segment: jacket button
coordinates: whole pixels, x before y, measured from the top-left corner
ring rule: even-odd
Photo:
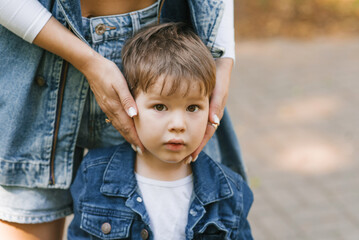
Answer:
[[[35,77],[37,78],[35,79],[37,84],[42,87],[43,86],[45,85],[45,81],[43,77],[37,76],[39,77]]]
[[[95,30],[96,34],[101,35],[105,33],[106,29],[106,28],[105,24],[101,24],[103,23],[99,24],[95,27]]]
[[[149,235],[148,231],[146,229],[142,229],[141,232],[141,238],[144,240],[148,239]]]
[[[108,222],[104,222],[106,223],[103,223],[101,227],[101,231],[105,234],[109,234],[111,231],[111,226]]]
[[[191,209],[189,213],[193,216],[196,216],[197,214],[197,212],[193,209]]]

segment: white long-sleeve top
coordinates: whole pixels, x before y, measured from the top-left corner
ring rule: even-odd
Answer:
[[[0,24],[2,25],[20,37],[27,41],[31,43],[47,22],[51,18],[51,13],[36,0],[0,0]]]
[[[2,25],[26,41],[32,43],[35,38],[50,18],[52,14],[36,0],[0,0],[0,24]],[[219,27],[216,41],[216,45],[224,48],[226,53],[221,57],[228,57],[234,59],[235,57],[234,25],[233,20],[233,0],[223,0],[225,5],[223,17]]]

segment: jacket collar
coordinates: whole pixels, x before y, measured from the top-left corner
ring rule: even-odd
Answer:
[[[203,205],[206,205],[213,202],[222,200],[230,197],[234,194],[229,182],[228,178],[223,169],[219,164],[203,152],[201,152],[195,162],[191,164],[193,173],[194,181],[194,192],[195,194]]]
[[[128,197],[135,192],[137,187],[137,183],[136,178],[134,173],[135,153],[132,149],[128,143],[120,144],[112,156],[105,170],[103,178],[103,182],[100,190],[104,195],[113,196],[124,197]]]
[[[119,146],[112,156],[108,164],[104,173],[102,186],[101,187],[101,191],[105,196],[129,197],[137,190],[137,183],[134,171],[135,153],[127,142]],[[204,205],[233,196],[233,192],[229,183],[226,175],[220,165],[205,154],[206,153],[201,152],[196,162],[191,164],[194,178],[194,193],[201,203]]]

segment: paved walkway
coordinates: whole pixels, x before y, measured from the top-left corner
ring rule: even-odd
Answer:
[[[301,41],[277,40],[238,43],[236,64],[232,81],[228,107],[240,141],[250,180],[255,196],[255,202],[249,215],[255,240],[359,240],[359,234],[359,98],[359,37],[350,39],[336,39],[324,38],[305,42]]]

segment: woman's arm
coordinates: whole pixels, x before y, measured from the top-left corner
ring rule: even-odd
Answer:
[[[131,117],[137,115],[136,104],[128,88],[127,83],[118,67],[111,61],[103,57],[79,39],[55,19],[52,17],[36,37],[33,43],[63,58],[84,74],[96,98],[97,102],[109,119],[114,127],[120,132],[127,141],[138,146],[142,149],[144,149],[138,137]]]
[[[144,149],[138,137],[131,117],[137,114],[136,105],[128,89],[127,83],[119,69],[113,62],[108,60],[100,55],[79,39],[61,24],[36,0],[0,0],[0,24],[12,31],[29,42],[31,42],[61,57],[70,63],[85,75],[100,107],[111,121],[113,126],[120,132],[127,141],[138,146],[143,150]]]

